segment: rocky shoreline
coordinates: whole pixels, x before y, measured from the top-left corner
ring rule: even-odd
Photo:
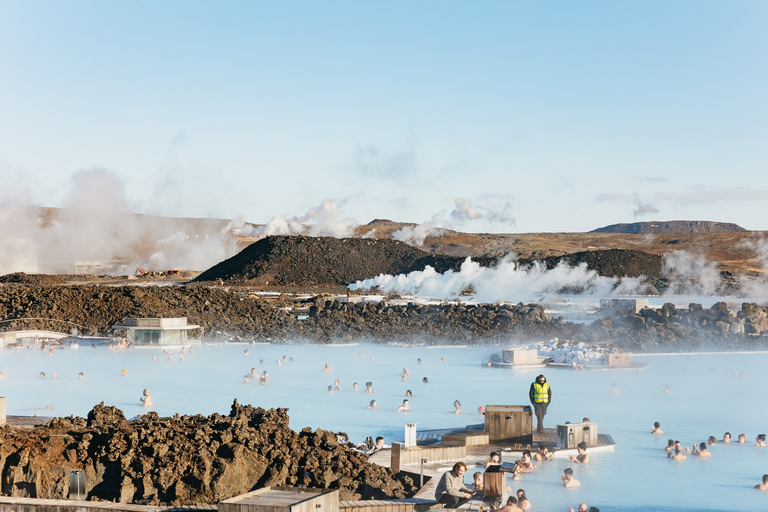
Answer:
[[[129,422],[119,409],[101,404],[95,406],[86,419],[79,417],[58,418],[33,429],[0,427],[0,470],[2,474],[2,494],[6,496],[57,499],[67,499],[70,469],[85,470],[86,492],[89,500],[151,505],[213,503],[266,486],[299,486],[338,490],[343,500],[398,498],[410,497],[417,489],[411,477],[403,473],[394,475],[391,469],[367,462],[368,456],[338,442],[337,434],[319,429],[290,430],[287,409],[265,409],[239,404],[235,400],[228,415],[160,417],[153,411]]]
[[[762,346],[768,332],[768,311],[763,306],[747,303],[737,306],[720,302],[707,309],[696,303],[682,310],[669,303],[658,309],[644,309],[637,314],[613,312],[586,324],[568,322],[553,317],[539,304],[495,304],[469,305],[454,302],[430,305],[416,303],[394,304],[386,302],[346,302],[344,298],[332,301],[319,296],[300,299],[267,300],[247,288],[191,286],[108,286],[102,285],[70,286],[32,286],[11,284],[0,286],[0,316],[3,331],[31,328],[70,332],[73,327],[86,335],[119,336],[124,332],[112,329],[126,317],[187,317],[191,323],[200,325],[207,339],[225,338],[234,341],[313,342],[324,343],[358,341],[441,344],[524,343],[558,338],[593,343],[611,343],[626,351],[687,351],[706,346],[729,350],[749,350]]]

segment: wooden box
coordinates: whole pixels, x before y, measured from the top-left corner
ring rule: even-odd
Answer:
[[[611,367],[627,367],[631,365],[630,358],[630,354],[609,354],[609,358],[608,365]]]
[[[505,440],[514,441],[520,443],[526,443],[530,444],[532,441],[532,410],[530,406],[512,405],[485,405],[485,430],[489,435],[490,442]]]
[[[496,468],[491,467],[483,473],[483,501],[501,501],[506,491],[506,477],[507,473],[500,471]]]
[[[516,366],[527,366],[539,364],[538,353],[536,349],[508,349],[503,351],[503,362],[507,364],[512,364]]]

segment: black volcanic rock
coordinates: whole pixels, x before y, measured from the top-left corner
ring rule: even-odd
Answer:
[[[743,228],[733,223],[727,223],[707,221],[666,221],[658,222],[655,221],[651,222],[640,222],[624,224],[615,224],[595,229],[590,233],[613,233],[636,234],[662,234],[685,233],[714,233],[747,231]]]
[[[440,273],[459,269],[465,258],[435,255],[420,250],[403,242],[387,239],[315,237],[299,236],[269,236],[252,244],[236,255],[203,272],[192,282],[203,282],[223,279],[230,283],[242,283],[313,286],[318,285],[345,285],[384,274],[396,275],[424,269],[428,265]],[[485,267],[496,261],[490,258],[476,258],[477,262]]]
[[[140,504],[177,504],[213,503],[266,486],[295,486],[337,489],[344,500],[398,498],[410,497],[416,489],[408,475],[393,475],[392,470],[368,462],[368,456],[339,443],[335,433],[307,428],[297,432],[289,428],[287,409],[265,409],[239,404],[235,399],[229,415],[159,417],[154,411],[125,422],[123,413],[117,408],[98,405],[88,415],[88,422],[76,417],[57,418],[45,425],[30,429],[5,427],[0,430],[2,489],[3,495],[20,498],[66,499],[69,486],[69,470],[75,468],[85,470],[85,489],[88,499]]]
[[[662,278],[662,256],[651,254],[642,251],[621,249],[602,250],[584,251],[560,256],[543,258],[542,262],[546,264],[548,269],[552,269],[560,263],[565,262],[571,266],[586,264],[587,268],[596,272],[601,276],[610,277],[637,277],[644,276],[652,281]]]
[[[19,272],[15,273],[0,276],[0,283],[7,284],[45,285],[63,284],[66,282],[57,275],[39,274],[27,274],[23,272]]]

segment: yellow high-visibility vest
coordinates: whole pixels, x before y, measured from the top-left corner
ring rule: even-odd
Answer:
[[[543,385],[537,382],[534,382],[534,402],[539,403],[549,403],[549,383],[545,381]]]

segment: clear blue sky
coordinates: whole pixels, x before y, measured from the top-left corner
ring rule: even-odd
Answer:
[[[130,210],[176,216],[246,217],[250,222],[264,222],[274,215],[300,215],[326,198],[338,200],[344,215],[364,223],[376,218],[421,222],[441,211],[451,212],[457,197],[470,202],[484,217],[464,224],[465,231],[583,231],[618,222],[685,219],[736,222],[749,229],[768,230],[768,1],[662,1],[310,2],[0,0],[0,199],[62,207],[81,172],[104,169],[120,180]],[[489,219],[502,209],[515,220],[491,223]]]

